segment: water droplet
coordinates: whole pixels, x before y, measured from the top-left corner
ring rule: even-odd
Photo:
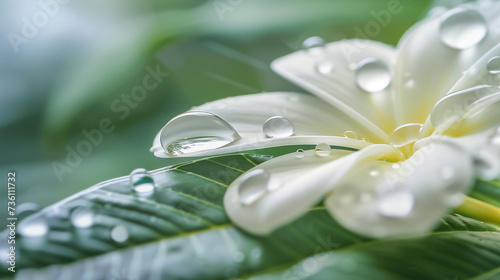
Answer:
[[[413,142],[414,142],[419,139],[420,131],[422,124],[416,123],[410,123],[398,127],[392,132],[389,138],[389,143],[395,147],[399,147],[404,146]]]
[[[280,187],[281,185],[280,180],[267,171],[262,169],[255,169],[242,175],[239,179],[239,184],[238,191],[241,205],[251,205],[264,196],[267,192],[272,191]]]
[[[353,139],[357,139],[357,134],[355,132],[351,131],[347,130],[349,131],[345,131],[344,134],[345,137]]]
[[[316,66],[316,69],[319,73],[327,75],[332,73],[334,69],[334,66],[332,62],[326,61],[321,61],[323,62],[319,62]]]
[[[487,71],[491,74],[499,74],[500,72],[500,56],[495,56],[488,61],[487,66]]]
[[[481,41],[486,36],[488,29],[486,21],[482,15],[477,10],[460,7],[447,12],[442,18],[440,26],[440,38],[443,43],[448,46],[455,49],[466,49],[475,45]]]
[[[79,207],[75,209],[74,209],[71,214],[71,222],[74,227],[79,228],[87,228],[91,227],[94,223],[94,214],[90,209],[83,207]]]
[[[391,165],[392,169],[398,169],[402,166],[398,163],[394,163]]]
[[[415,81],[412,79],[409,80],[405,82],[405,86],[408,88],[413,88],[415,85]]]
[[[315,148],[315,154],[319,156],[324,157],[329,156],[331,152],[331,148],[328,144],[324,143],[319,143]]]
[[[24,237],[33,238],[45,236],[48,232],[49,228],[46,222],[42,220],[26,219],[28,220],[23,220],[19,225],[18,232]]]
[[[304,158],[304,153],[305,153],[303,149],[298,149],[296,152],[296,158],[300,158],[298,159]]]
[[[126,228],[123,226],[118,225],[118,226],[113,227],[110,234],[112,240],[113,240],[118,243],[122,243],[126,241],[128,239],[129,235],[129,234]]]
[[[495,146],[500,147],[500,135],[494,135],[494,136],[490,138],[490,140],[491,144]]]
[[[372,58],[368,58],[360,62],[357,66],[355,72],[355,77],[356,83],[359,87],[365,91],[373,93],[381,91],[388,87],[392,79],[391,75],[390,70],[386,64],[380,60]]]
[[[444,167],[440,170],[440,175],[442,179],[447,180],[451,180],[455,175],[455,171],[452,167],[448,166]]]
[[[413,195],[409,192],[405,191],[395,192],[386,194],[381,197],[377,205],[377,209],[380,214],[385,216],[392,217],[402,217],[406,216],[411,213],[414,206],[414,199]]]
[[[302,48],[310,54],[315,55],[320,54],[322,49],[325,45],[325,42],[323,38],[316,36],[308,38],[302,42]]]
[[[146,169],[142,168],[138,168],[138,169],[133,170],[130,175],[130,182],[133,187],[134,192],[138,195],[145,196],[151,195],[154,191],[155,187],[154,181],[150,174]]]
[[[231,125],[217,115],[205,112],[188,112],[175,117],[164,126],[160,133],[160,142],[166,153],[171,156],[195,153],[220,148],[241,138]]]
[[[380,175],[380,172],[377,170],[371,170],[369,173],[371,177],[376,177]]]
[[[291,136],[295,133],[294,132],[295,128],[292,122],[286,118],[281,116],[273,116],[265,121],[263,128],[263,132],[266,137],[271,138],[281,138]]]

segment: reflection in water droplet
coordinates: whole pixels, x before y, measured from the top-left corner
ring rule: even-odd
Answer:
[[[488,61],[487,66],[487,71],[491,74],[499,74],[500,72],[500,56],[495,56]]]
[[[413,195],[409,192],[405,191],[396,192],[385,194],[380,198],[377,205],[377,209],[380,214],[385,216],[392,217],[402,217],[406,216],[411,213],[414,206],[414,199]]]
[[[296,158],[304,158],[304,150],[302,149],[298,149],[296,152]]]
[[[482,15],[477,10],[460,7],[447,12],[442,18],[440,26],[440,38],[443,43],[448,46],[455,49],[466,49],[475,45],[481,41],[486,36],[488,29],[486,21]]]
[[[372,58],[368,58],[360,62],[357,66],[355,72],[355,79],[356,83],[359,87],[365,91],[373,93],[381,91],[388,87],[392,79],[390,71],[388,67],[385,63],[380,60]]]
[[[331,151],[331,147],[328,144],[324,143],[319,143],[315,148],[315,154],[319,156],[325,157],[330,155]]]
[[[273,116],[265,121],[263,128],[263,132],[266,137],[271,138],[281,138],[291,136],[294,134],[295,129],[293,123],[286,118],[281,116]]]
[[[325,42],[323,38],[316,36],[306,39],[302,44],[302,48],[310,54],[315,55],[320,54],[322,49],[325,45]]]
[[[419,139],[420,129],[422,128],[422,124],[416,123],[410,123],[403,125],[396,128],[391,134],[389,138],[389,143],[395,147],[399,147],[404,146],[413,142],[414,142]]]
[[[334,66],[332,62],[326,61],[321,61],[323,62],[319,62],[316,66],[316,69],[319,73],[327,75],[332,73],[334,69]]]
[[[18,229],[18,233],[22,235],[24,237],[33,238],[45,236],[48,232],[49,228],[46,222],[42,220],[37,220],[32,219],[28,220],[25,220],[20,223]]]
[[[138,168],[138,169],[133,170],[130,175],[130,182],[133,187],[134,192],[138,195],[145,196],[150,195],[154,192],[155,186],[154,181],[150,174],[146,169],[142,168]]]
[[[72,211],[71,216],[71,222],[74,227],[79,228],[87,228],[91,227],[94,223],[94,213],[89,209],[85,207],[79,207]]]
[[[110,235],[112,240],[113,240],[118,243],[120,243],[124,242],[128,239],[129,235],[129,234],[126,228],[123,226],[118,225],[118,226],[113,227],[113,228]]]
[[[267,171],[262,169],[255,169],[251,171],[244,174],[238,179],[239,181],[238,192],[241,205],[250,205],[252,204],[264,196],[267,192],[275,190],[281,186],[280,180]]]
[[[357,139],[357,134],[353,131],[347,130],[349,131],[345,131],[344,134],[345,137],[353,139]]]
[[[213,114],[205,112],[187,112],[174,118],[163,127],[160,133],[160,142],[165,151],[168,155],[173,156],[193,153],[220,148],[241,138],[230,124],[221,118]]]

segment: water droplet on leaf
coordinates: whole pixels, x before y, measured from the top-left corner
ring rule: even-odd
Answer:
[[[118,226],[113,227],[110,234],[112,240],[113,240],[118,243],[122,243],[126,241],[128,239],[129,235],[129,234],[126,228],[123,226],[118,225]]]
[[[74,227],[79,228],[87,228],[91,227],[94,223],[94,213],[89,209],[85,207],[79,207],[75,209],[74,209],[71,214],[71,222]]]
[[[154,192],[155,186],[154,181],[150,174],[146,169],[142,168],[138,168],[138,169],[133,170],[130,175],[130,182],[132,186],[134,191],[137,195],[146,196],[151,194]]]
[[[281,116],[273,116],[265,121],[263,128],[263,132],[266,137],[271,138],[281,138],[291,136],[294,134],[295,127],[294,127],[293,123],[286,118]]]
[[[355,72],[355,79],[356,83],[359,87],[365,91],[373,93],[381,91],[388,87],[392,79],[390,71],[388,67],[385,63],[380,60],[372,58],[368,58],[360,62],[357,66]]]
[[[481,41],[486,36],[488,29],[486,21],[482,15],[477,10],[460,7],[452,10],[443,15],[440,26],[440,38],[443,43],[448,46],[455,49],[466,49],[475,45]]]
[[[33,238],[45,236],[48,232],[49,228],[46,222],[42,220],[38,220],[30,219],[31,220],[26,220],[22,221],[19,225],[18,232],[24,237]]]
[[[303,50],[307,51],[309,54],[316,55],[321,53],[321,49],[325,46],[325,42],[323,38],[317,36],[313,36],[303,41],[302,46]]]
[[[316,66],[316,70],[320,73],[326,75],[330,74],[333,72],[334,68],[334,66],[332,62],[326,61],[322,61],[324,62],[319,62]]]
[[[221,118],[213,114],[205,112],[187,112],[174,118],[163,127],[160,133],[160,141],[162,146],[167,154],[172,156],[188,154],[220,148],[241,138],[231,125]]]
[[[349,131],[345,131],[344,134],[345,137],[353,139],[357,139],[357,134],[353,131],[347,130]]]

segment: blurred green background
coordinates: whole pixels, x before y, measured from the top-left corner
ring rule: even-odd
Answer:
[[[329,41],[360,37],[359,32],[375,20],[379,12],[396,3],[402,8],[400,13],[391,15],[389,23],[383,27],[379,21],[380,31],[369,39],[395,45],[405,30],[421,18],[430,8],[441,4],[429,1],[361,0],[287,0],[266,1],[260,0],[168,0],[132,1],[63,0],[21,1],[6,0],[0,4],[0,30],[4,36],[0,48],[0,146],[2,151],[0,170],[4,183],[0,193],[2,202],[6,202],[7,171],[17,171],[17,204],[32,202],[44,207],[104,180],[129,174],[135,168],[155,169],[180,161],[156,158],[148,151],[158,130],[172,117],[202,103],[224,97],[270,91],[302,91],[272,72],[268,66],[273,59],[300,49],[303,39],[318,35]],[[160,71],[156,85],[143,93],[139,102],[126,100],[152,71]],[[113,131],[96,138],[92,145],[83,131],[96,131],[103,119],[111,123]]]

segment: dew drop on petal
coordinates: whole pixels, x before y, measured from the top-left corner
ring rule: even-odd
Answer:
[[[85,207],[79,207],[75,209],[74,209],[71,214],[71,222],[74,227],[79,228],[87,228],[91,227],[94,223],[94,213],[89,209]]]
[[[378,177],[380,174],[381,173],[377,170],[371,170],[369,173],[371,177]]]
[[[322,38],[317,36],[313,36],[303,41],[302,45],[302,49],[313,55],[319,54],[321,53],[321,49],[325,46],[325,40]]]
[[[303,149],[298,149],[296,152],[295,156],[297,157],[295,158],[300,158],[298,159],[304,158],[304,153],[305,153]]]
[[[500,72],[500,56],[495,56],[488,61],[487,66],[487,71],[491,74],[499,74]]]
[[[443,15],[440,25],[440,38],[443,43],[448,46],[455,49],[466,49],[475,45],[481,41],[486,36],[488,29],[486,21],[482,15],[477,10],[460,7],[452,10]]]
[[[220,148],[241,138],[232,126],[224,120],[215,114],[204,112],[198,112],[194,111],[185,113],[175,117],[164,126],[160,133],[160,141],[163,148],[168,155],[173,156],[195,153]]]
[[[355,79],[356,83],[362,90],[373,93],[381,91],[388,87],[392,79],[389,67],[382,61],[377,59],[372,58],[368,58],[360,62],[357,66],[355,70]]]
[[[391,165],[392,169],[398,169],[402,166],[398,163],[394,163]]]
[[[153,193],[155,188],[154,180],[146,169],[142,168],[138,168],[138,169],[133,170],[130,175],[130,184],[132,185],[133,189],[136,194],[141,196],[145,196],[149,195]]]
[[[389,138],[389,144],[398,147],[404,146],[413,142],[414,142],[419,139],[420,135],[420,129],[422,128],[422,124],[416,123],[410,123],[398,127],[392,132]]]
[[[494,135],[494,136],[490,138],[490,140],[491,144],[497,147],[500,147],[500,135]]]
[[[324,157],[329,156],[331,152],[331,146],[325,143],[319,143],[315,148],[315,154],[319,156]]]
[[[292,136],[294,134],[295,128],[292,122],[286,118],[282,116],[273,116],[265,121],[263,127],[263,131],[264,135],[268,138],[280,138]]]
[[[414,199],[413,195],[409,192],[405,191],[400,191],[384,194],[379,200],[377,206],[377,210],[381,215],[389,217],[402,217],[406,216],[411,213],[414,206]]]
[[[326,61],[321,61],[323,62],[319,62],[316,66],[316,70],[320,73],[326,75],[330,74],[333,72],[334,68],[334,66],[332,62]]]
[[[129,234],[127,229],[123,226],[118,225],[118,226],[113,227],[111,231],[110,236],[112,240],[118,243],[122,243],[126,241],[129,237]]]
[[[357,139],[357,134],[353,131],[347,130],[349,131],[345,131],[344,134],[345,137],[353,139]]]
[[[29,220],[25,220],[20,223],[18,229],[18,233],[22,235],[24,237],[33,238],[45,236],[48,232],[49,228],[46,222],[42,220],[38,220],[30,219]]]
[[[242,175],[239,179],[238,188],[238,193],[241,205],[251,205],[264,196],[267,192],[275,190],[281,186],[280,180],[267,171],[262,169],[256,169]]]

